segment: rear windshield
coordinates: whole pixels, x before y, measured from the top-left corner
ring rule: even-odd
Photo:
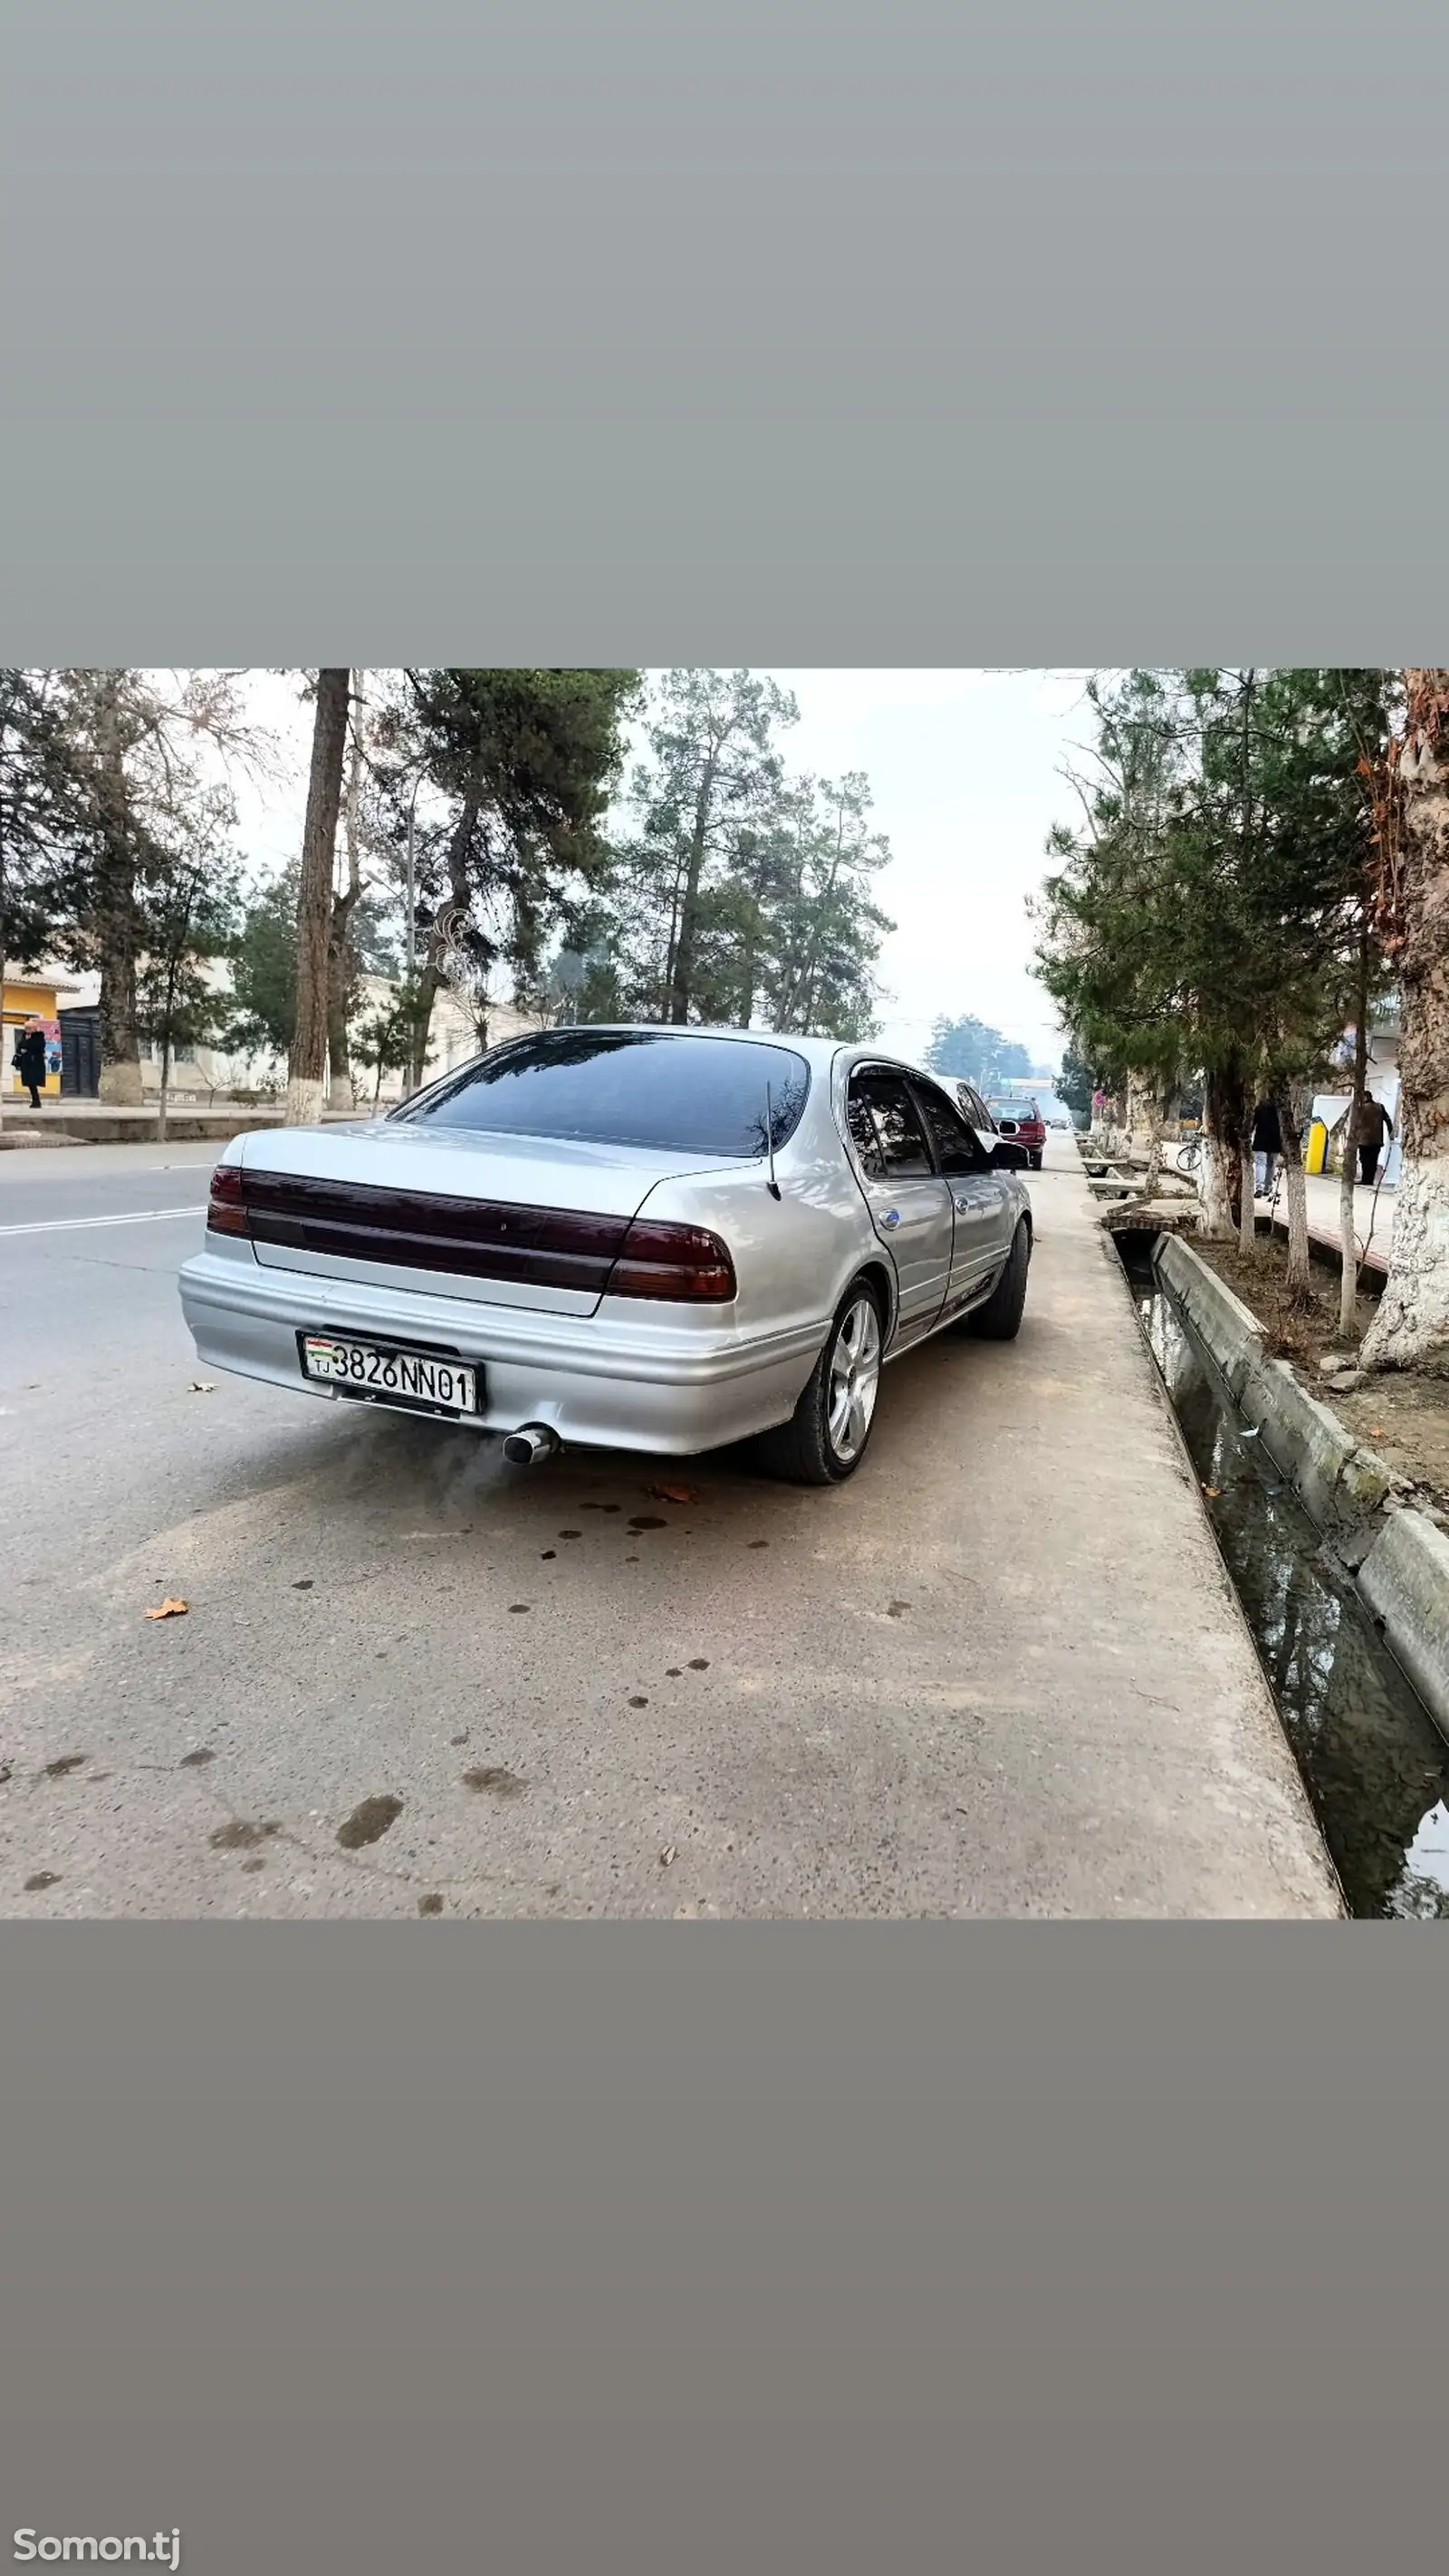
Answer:
[[[810,1083],[807,1062],[785,1047],[702,1037],[668,1029],[633,1031],[577,1028],[548,1032],[500,1046],[394,1114],[397,1120],[443,1127],[736,1158],[762,1157],[766,1150],[766,1097],[768,1088],[776,1151],[799,1123]]]

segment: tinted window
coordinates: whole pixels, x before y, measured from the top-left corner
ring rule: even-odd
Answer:
[[[769,1088],[775,1149],[779,1149],[799,1123],[810,1083],[806,1061],[783,1047],[700,1037],[669,1029],[634,1031],[575,1028],[543,1033],[498,1047],[395,1114],[400,1120],[453,1128],[741,1158],[766,1152],[766,1093]]]
[[[868,1176],[889,1180],[932,1175],[934,1169],[916,1108],[904,1080],[894,1075],[866,1073],[853,1077],[848,1098],[848,1122]]]
[[[918,1098],[942,1171],[948,1174],[957,1175],[983,1169],[987,1158],[965,1121],[958,1116],[944,1097],[924,1084],[920,1087]]]

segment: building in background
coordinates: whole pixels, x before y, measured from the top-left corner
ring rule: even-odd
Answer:
[[[3,985],[3,1064],[0,1068],[6,1098],[17,1097],[28,1101],[28,1093],[11,1063],[16,1034],[29,1018],[38,1017],[44,1025],[47,1045],[47,1066],[42,1095],[57,1098],[62,1093],[63,1030],[66,1008],[77,997],[81,980],[58,969],[43,967],[34,975],[6,975]]]
[[[4,1074],[7,1096],[27,1097],[10,1063],[15,1031],[33,1014],[46,1021],[48,1045],[47,1097],[85,1098],[99,1095],[99,973],[71,973],[47,964],[32,976],[7,978],[4,987]],[[234,1098],[247,1103],[282,1094],[286,1081],[286,1062],[268,1052],[249,1052],[201,1045],[173,1060],[169,1094],[174,1102],[206,1105]],[[474,1018],[455,993],[441,989],[433,1005],[423,1079],[434,1080],[481,1052]],[[408,1087],[402,1071],[387,1070],[378,1085],[376,1074],[358,1064],[353,1078],[357,1105],[397,1103]],[[543,1021],[502,1001],[485,1005],[489,1045],[543,1026]],[[400,988],[387,977],[364,976],[359,982],[355,1026],[386,1012]],[[143,1091],[149,1098],[159,1095],[161,1077],[160,1044],[143,1040],[140,1051]],[[202,967],[207,983],[220,994],[229,990],[232,974],[227,960],[210,960]]]

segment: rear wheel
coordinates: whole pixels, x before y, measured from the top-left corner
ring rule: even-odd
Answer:
[[[1035,1171],[1041,1171],[1043,1164],[1043,1151],[1033,1151],[1029,1157],[1030,1168]]]
[[[878,1393],[883,1344],[881,1304],[877,1292],[863,1279],[855,1281],[840,1305],[824,1347],[789,1424],[765,1436],[761,1451],[772,1471],[792,1481],[820,1485],[843,1481],[859,1466],[869,1439]]]
[[[961,1330],[979,1337],[1007,1341],[1016,1337],[1023,1315],[1031,1247],[1029,1229],[1024,1220],[1018,1226],[1007,1263],[990,1297],[963,1319]]]

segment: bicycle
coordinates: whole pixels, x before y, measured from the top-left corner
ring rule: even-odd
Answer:
[[[1202,1153],[1202,1139],[1200,1135],[1188,1138],[1179,1148],[1176,1158],[1176,1169],[1185,1176],[1192,1176],[1198,1171]]]

